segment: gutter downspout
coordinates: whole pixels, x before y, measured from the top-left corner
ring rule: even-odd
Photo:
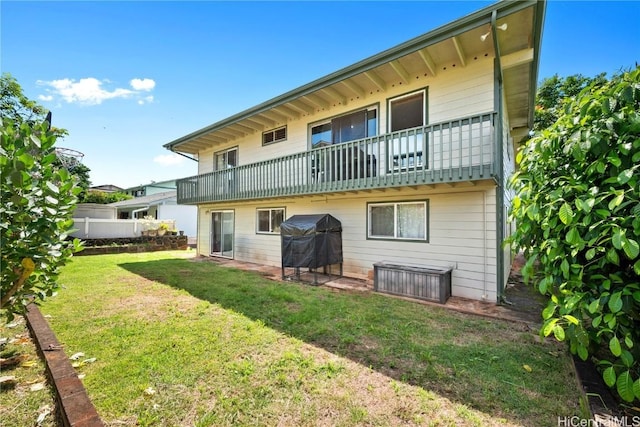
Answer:
[[[174,153],[179,155],[196,162],[199,162],[199,160],[193,157],[187,155],[183,153],[176,151],[172,149],[170,151]]]
[[[497,30],[496,26],[497,14],[494,9],[491,18],[491,27],[495,53],[494,66],[494,108],[498,113],[496,126],[496,176],[497,180],[496,193],[496,259],[496,281],[497,303],[502,302],[505,278],[504,277],[504,252],[502,247],[504,236],[504,228],[503,224],[504,218],[504,184],[503,131],[503,117],[504,113],[503,108],[503,77],[501,63],[501,56],[499,44],[497,38]]]
[[[487,197],[486,190],[482,191],[483,197],[482,213],[483,223],[483,246],[484,244],[483,252],[484,256],[483,269],[483,290],[482,299],[486,302],[488,298],[487,291],[487,263],[488,259],[487,252],[487,212],[486,203]]]
[[[201,250],[200,238],[201,222],[201,209],[200,205],[197,205],[196,214],[196,237],[195,235],[196,241],[196,255],[202,255]],[[208,226],[211,227],[211,225]],[[210,246],[211,248],[211,243]]]

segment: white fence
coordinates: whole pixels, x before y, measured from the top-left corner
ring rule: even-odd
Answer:
[[[70,235],[77,238],[84,239],[107,238],[128,238],[141,236],[141,231],[151,229],[157,229],[162,223],[167,224],[169,230],[174,230],[176,226],[176,220],[157,220],[153,221],[132,219],[107,219],[85,218],[73,218],[74,222],[74,230]]]

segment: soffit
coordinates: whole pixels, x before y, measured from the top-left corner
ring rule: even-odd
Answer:
[[[527,8],[498,19],[496,25],[499,29],[501,25],[507,25],[507,30],[497,30],[503,81],[504,95],[506,103],[506,112],[508,116],[511,130],[515,138],[520,138],[519,135],[526,134],[532,125],[532,121],[537,73],[537,65],[536,60],[537,52],[535,28],[536,22],[535,8]],[[540,34],[537,35],[539,41]]]
[[[495,57],[492,28],[489,14],[458,28],[454,27],[445,33],[434,30],[434,37],[425,39],[417,38],[414,46],[405,46],[411,41],[371,58],[379,59],[368,64],[366,60],[305,86],[225,120],[165,145],[169,149],[194,154],[203,149],[230,143],[246,135],[257,134],[282,126],[293,120],[318,115],[319,119],[333,108],[371,97],[397,85],[404,85],[418,78],[435,77],[457,67],[463,67],[483,57]],[[506,30],[497,29],[498,45],[503,66],[503,77],[507,110],[512,127],[530,126],[532,102],[531,97],[531,86],[537,67],[533,53],[534,43],[535,7],[525,7],[499,17],[496,23],[498,27],[506,23]]]

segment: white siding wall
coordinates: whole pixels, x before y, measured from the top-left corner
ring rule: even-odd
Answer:
[[[211,217],[210,210],[234,209],[235,215],[235,236],[234,243],[235,259],[275,266],[281,266],[280,236],[256,234],[256,209],[267,207],[286,207],[286,218],[296,214],[329,213],[342,222],[343,234],[344,273],[348,276],[359,277],[371,277],[374,263],[384,261],[403,264],[452,267],[452,291],[455,296],[496,301],[495,187],[479,185],[463,191],[458,189],[437,190],[413,189],[380,191],[339,196],[315,197],[258,203],[244,203],[231,206],[201,206],[198,252],[203,255],[208,255],[210,246],[209,237]],[[367,239],[367,202],[403,201],[429,199],[429,243]]]
[[[207,173],[213,171],[213,156],[214,150],[211,148],[206,150],[200,151],[198,155],[198,174],[202,174]]]
[[[378,114],[379,134],[387,133],[387,99],[427,87],[428,91],[428,123],[433,124],[481,113],[493,111],[493,59],[481,57],[462,68],[451,68],[440,71],[436,77],[424,77],[407,84],[394,85],[385,92],[376,93],[365,98],[351,100],[345,105],[338,105],[328,110],[315,113],[287,123],[287,140],[262,147],[262,132],[257,132],[199,152],[199,174],[213,171],[213,157],[216,152],[234,147],[239,147],[238,162],[243,165],[301,152],[308,150],[308,133],[309,125],[338,115],[376,105],[380,108]],[[274,128],[286,124],[278,123]]]
[[[157,219],[162,220],[166,220],[170,219],[175,221],[175,226],[177,230],[183,231],[186,236],[195,237],[197,233],[197,206],[179,205],[158,205]]]
[[[492,111],[494,107],[493,99],[494,95],[493,79],[494,81],[493,58],[488,57],[479,59],[470,63],[465,68],[448,69],[444,71],[440,71],[437,77],[433,79],[433,83],[429,82],[429,122],[434,123],[451,120],[461,117]]]
[[[211,210],[233,210],[235,214],[234,257],[240,260],[281,266],[280,235],[256,234],[256,208],[285,207],[287,218],[295,214],[330,213],[342,222],[343,232],[344,271],[347,276],[362,277],[372,276],[373,263],[384,261],[410,264],[454,267],[452,278],[453,296],[496,301],[497,295],[496,252],[496,200],[495,187],[491,182],[465,188],[440,186],[433,188],[424,187],[353,193],[342,195],[329,194],[321,196],[199,206],[198,225],[198,253],[209,256],[210,242]],[[309,124],[370,106],[378,106],[379,135],[387,132],[387,99],[427,87],[428,91],[428,124],[494,111],[493,58],[481,57],[462,67],[439,70],[437,76],[422,77],[408,84],[391,85],[386,92],[379,92],[361,99],[349,99],[348,105],[340,105],[287,123],[287,140],[262,147],[260,131],[199,152],[199,174],[213,171],[213,157],[215,152],[237,146],[239,150],[238,163],[242,165],[307,151]],[[371,240],[367,240],[367,202],[418,200],[429,199],[429,243]],[[472,155],[472,163],[480,162],[480,152],[467,153],[454,150],[454,138],[450,158]],[[493,156],[493,147],[483,148],[482,160],[486,161]],[[443,166],[448,166],[449,158],[444,155],[440,160]],[[448,144],[448,135],[444,135],[444,141]],[[274,128],[285,124],[279,122]]]

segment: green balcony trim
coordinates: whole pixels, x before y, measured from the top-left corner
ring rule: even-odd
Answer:
[[[495,111],[454,120],[324,147],[263,161],[177,180],[177,196],[179,204],[196,204],[231,201],[252,200],[398,187],[483,180],[499,178],[499,167],[496,163],[496,150],[500,149],[498,130],[498,117]]]

